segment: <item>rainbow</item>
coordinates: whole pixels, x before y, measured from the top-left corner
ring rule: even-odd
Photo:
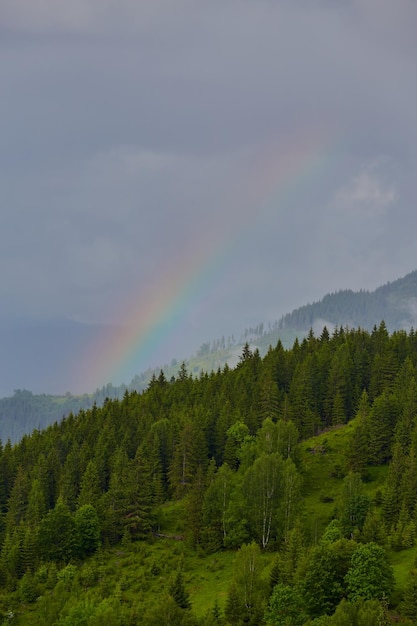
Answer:
[[[232,263],[235,253],[247,240],[255,223],[274,219],[281,204],[311,180],[317,178],[325,167],[331,154],[327,140],[328,132],[317,135],[293,139],[282,146],[266,150],[256,158],[256,167],[251,166],[251,172],[243,186],[241,179],[231,191],[227,202],[235,208],[239,206],[239,226],[232,222],[224,228],[211,229],[205,227],[182,252],[175,261],[160,269],[159,276],[152,276],[152,286],[146,289],[134,289],[129,299],[123,303],[123,310],[128,312],[121,327],[116,332],[102,335],[93,345],[89,346],[84,359],[85,380],[91,380],[99,387],[110,381],[114,383],[129,382],[133,376],[147,369],[158,349],[175,333],[185,332],[190,309],[203,308],[211,287],[221,280],[225,269]]]

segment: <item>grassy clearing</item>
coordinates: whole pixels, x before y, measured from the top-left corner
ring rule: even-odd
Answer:
[[[235,553],[230,553],[225,552],[201,558],[195,557],[187,561],[187,568],[185,582],[190,595],[193,610],[197,616],[201,616],[205,614],[209,608],[214,606],[216,601],[222,610],[224,607],[229,587],[233,577],[234,567]]]
[[[183,535],[184,531],[185,507],[185,502],[183,501],[172,501],[165,503],[158,508],[156,512],[156,525],[159,532],[166,535],[179,537]]]
[[[342,489],[343,479],[346,472],[345,461],[345,451],[353,429],[352,422],[345,426],[332,429],[301,443],[301,450],[304,486],[303,512],[305,519],[305,525],[312,541],[315,542],[321,536],[322,532],[334,515],[337,501]]]
[[[398,551],[389,551],[389,559],[393,567],[395,580],[395,587],[392,599],[392,604],[397,605],[401,598],[406,584],[408,580],[410,570],[414,568],[414,563],[417,556],[417,547],[415,546],[406,550]]]
[[[313,543],[320,537],[328,523],[335,515],[337,504],[343,490],[343,480],[348,472],[346,464],[346,450],[355,427],[355,419],[347,424],[335,427],[305,441],[300,444],[302,460],[301,466],[303,471],[304,485],[303,511],[305,526]],[[368,467],[367,478],[364,484],[364,492],[373,499],[382,486],[386,476],[387,467]]]

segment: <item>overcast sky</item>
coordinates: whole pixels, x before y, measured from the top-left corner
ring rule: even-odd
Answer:
[[[410,0],[96,0],[0,0],[0,304],[1,316],[51,318],[65,316],[79,321],[131,323],[132,302],[159,297],[169,282],[179,282],[165,302],[166,311],[192,279],[195,284],[180,315],[200,342],[261,321],[274,321],[286,312],[338,289],[372,289],[416,269],[417,75],[417,2]],[[187,273],[195,258],[195,274]]]

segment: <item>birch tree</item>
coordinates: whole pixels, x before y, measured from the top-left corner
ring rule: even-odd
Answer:
[[[283,481],[284,461],[279,453],[262,454],[246,472],[244,482],[244,492],[247,500],[249,521],[253,535],[264,550],[271,539],[276,536],[278,520],[278,511],[283,495]]]

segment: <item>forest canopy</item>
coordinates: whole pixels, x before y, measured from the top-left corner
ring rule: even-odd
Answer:
[[[294,624],[329,618],[316,623],[337,624],[337,615],[351,611],[367,615],[387,613],[390,603],[412,619],[417,618],[415,573],[410,573],[400,595],[394,595],[395,581],[389,553],[413,549],[416,535],[417,417],[417,335],[413,330],[389,333],[383,322],[371,332],[340,327],[330,334],[326,328],[316,337],[313,332],[287,350],[280,342],[263,357],[246,344],[237,366],[193,377],[183,364],[171,381],[161,372],[142,393],[126,391],[122,400],[106,399],[103,406],[85,410],[23,437],[17,445],[3,444],[0,455],[0,491],[1,523],[0,580],[6,602],[21,607],[22,597],[45,599],[48,586],[53,588],[64,571],[80,584],[78,568],[114,546],[145,546],[172,536],[165,513],[178,507],[181,512],[177,540],[201,556],[234,552],[237,564],[221,607],[217,606],[218,619],[230,624]],[[166,610],[177,611],[183,623],[202,623],[193,611],[180,569],[165,587]],[[312,518],[306,511],[319,481],[332,481],[338,498],[322,495]],[[144,602],[142,609],[130,603],[117,623],[135,623],[129,616],[144,610],[142,623],[152,623],[152,609]],[[330,471],[328,467],[330,435],[339,433],[343,444]],[[260,575],[265,558],[270,564],[270,576]],[[97,598],[91,615],[104,609]]]

